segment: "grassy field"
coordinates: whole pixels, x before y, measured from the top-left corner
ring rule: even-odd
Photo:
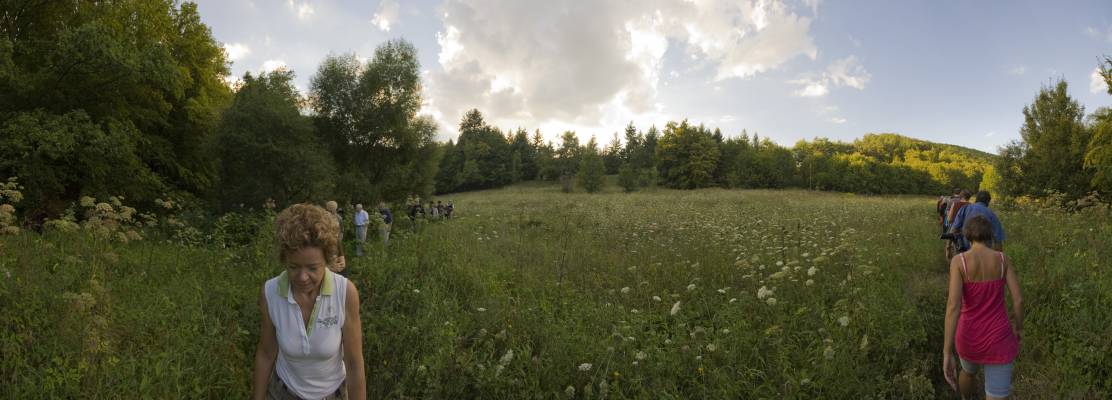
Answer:
[[[360,291],[370,398],[954,398],[939,373],[946,274],[930,197],[871,197],[800,191],[660,190],[636,193],[563,194],[554,186],[525,186],[448,196],[457,206],[457,219],[410,226],[399,214],[389,250],[376,244],[368,257],[351,260],[351,275]],[[252,243],[242,247],[182,246],[153,238],[124,244],[96,240],[81,233],[24,234],[0,240],[0,398],[246,398],[259,318],[255,301],[260,285],[280,270],[271,252],[271,227],[265,227]],[[1108,398],[1112,393],[1112,224],[1107,211],[1073,214],[1027,208],[998,211],[1008,233],[1007,251],[1021,276],[1027,306],[1026,335],[1016,369],[1015,395],[1025,398]]]

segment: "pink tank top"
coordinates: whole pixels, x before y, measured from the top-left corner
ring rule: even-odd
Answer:
[[[961,256],[964,279],[961,311],[957,327],[955,344],[958,355],[964,360],[981,364],[1006,364],[1012,362],[1018,352],[1018,342],[1012,330],[1006,309],[1004,290],[1006,281],[1004,277],[1005,271],[1003,253],[999,253],[1001,261],[1001,277],[995,280],[978,282],[969,281],[964,252]]]

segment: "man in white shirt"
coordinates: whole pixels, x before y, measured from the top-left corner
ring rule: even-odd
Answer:
[[[356,246],[356,256],[360,257],[364,255],[363,248],[366,239],[369,220],[369,214],[363,208],[362,204],[356,204],[356,211],[354,217],[354,222],[356,229],[356,236],[357,241]]]

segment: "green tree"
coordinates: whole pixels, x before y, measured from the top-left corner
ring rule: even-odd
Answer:
[[[639,187],[638,176],[636,171],[631,164],[627,162],[623,162],[618,173],[618,183],[626,193],[636,191]]]
[[[425,194],[434,187],[437,166],[436,159],[441,153],[433,142],[436,125],[418,116],[422,88],[416,50],[408,41],[398,39],[389,41],[377,47],[373,56],[365,65],[360,65],[355,55],[330,56],[325,59],[311,81],[310,102],[321,141],[328,145],[342,172],[344,185],[338,188],[341,198],[400,200],[413,193]]]
[[[298,92],[292,83],[293,72],[279,70],[254,77],[250,74],[244,75],[244,85],[236,94],[233,104],[226,112],[218,130],[222,168],[220,186],[217,196],[222,207],[227,210],[239,204],[258,207],[270,197],[281,204],[323,200],[333,191],[335,182],[333,162],[326,149],[318,144],[311,121],[300,113]]]
[[[656,165],[665,184],[669,187],[687,189],[706,187],[713,184],[714,169],[718,163],[719,151],[717,145],[711,133],[699,127],[692,127],[685,120],[680,123],[670,122],[665,126],[664,133],[656,148]]]
[[[193,3],[134,1],[108,2],[3,2],[0,8],[0,118],[9,128],[19,124],[28,130],[10,131],[0,141],[11,140],[13,145],[41,142],[46,145],[50,138],[26,136],[35,131],[54,137],[75,132],[88,132],[92,137],[71,140],[78,145],[91,141],[112,142],[119,150],[133,153],[90,160],[87,166],[99,171],[80,181],[59,177],[72,166],[49,162],[45,153],[59,154],[66,147],[8,156],[5,166],[38,162],[36,171],[17,171],[12,167],[0,167],[0,176],[23,174],[23,182],[53,182],[42,188],[29,186],[28,215],[55,215],[77,197],[120,183],[114,193],[128,196],[131,204],[142,204],[171,191],[187,196],[211,190],[218,169],[213,157],[209,157],[220,112],[228,103],[231,92],[221,79],[229,72],[223,50],[213,39]],[[125,178],[103,171],[131,171]],[[125,166],[97,165],[110,162],[125,162]],[[35,160],[21,160],[25,157],[40,157]]]
[[[600,155],[596,140],[593,136],[580,152],[580,159],[576,174],[579,185],[585,189],[588,193],[594,193],[601,189],[604,182],[605,166],[601,155]]]
[[[1068,84],[1063,80],[1051,86],[1042,88],[1032,104],[1023,108],[1024,122],[1020,132],[1025,146],[1019,161],[1019,167],[1023,172],[1023,189],[1026,194],[1041,195],[1043,190],[1054,190],[1072,197],[1079,197],[1085,194],[1092,179],[1084,168],[1085,153],[1090,141],[1090,132],[1083,123],[1084,108],[1068,95]]]
[[[1091,187],[1103,194],[1112,194],[1112,108],[1105,107],[1098,110],[1090,116],[1090,128],[1092,135],[1087,151],[1085,161],[1085,168],[1092,173]]]

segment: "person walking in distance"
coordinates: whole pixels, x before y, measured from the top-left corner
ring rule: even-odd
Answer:
[[[366,238],[369,221],[369,215],[365,209],[364,211],[362,204],[357,204],[353,223],[354,222],[356,230],[356,256],[361,258],[364,254],[364,245]]]

